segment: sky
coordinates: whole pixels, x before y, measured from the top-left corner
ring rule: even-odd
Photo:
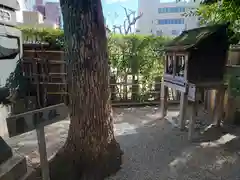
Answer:
[[[129,9],[133,10],[137,12],[138,6],[138,0],[102,0],[103,11],[106,21],[107,25],[111,27],[114,24],[120,25],[124,23],[123,22],[125,18],[125,13],[123,7],[125,7]]]
[[[138,6],[138,0],[102,0],[103,11],[106,21],[107,25],[111,28],[113,24],[118,25],[119,25],[123,24],[125,17],[125,13],[123,8],[121,7],[125,7],[129,9],[133,10],[137,12]],[[161,0],[161,2],[165,2],[174,1],[176,0]],[[59,0],[44,0],[47,1],[53,1],[55,2]],[[152,0],[147,0],[150,1]]]
[[[133,10],[137,12],[138,6],[138,0],[102,0],[102,4],[105,18],[106,18],[107,23],[110,27],[112,24],[116,24],[118,25],[123,24],[125,17],[125,13],[123,8],[121,7],[125,7],[131,10]],[[159,0],[159,2],[168,2],[175,1],[177,0]],[[149,2],[152,0],[148,0]],[[116,19],[116,15],[117,13],[117,17]]]
[[[123,24],[124,19],[125,15],[124,10],[122,7],[122,6],[132,10],[137,11],[138,5],[138,0],[102,0],[103,11],[106,21],[107,25],[111,27],[113,23],[114,24]],[[45,2],[57,2],[60,0],[45,0]],[[116,16],[117,15],[119,16]]]

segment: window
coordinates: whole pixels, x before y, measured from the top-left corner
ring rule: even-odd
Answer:
[[[156,33],[157,36],[162,36],[162,30],[157,30]]]
[[[180,33],[176,30],[172,30],[172,35],[178,35]]]
[[[184,7],[166,7],[164,8],[158,8],[158,13],[181,13],[186,11],[186,8]]]
[[[0,20],[5,21],[10,21],[11,20],[11,16],[10,12],[3,9],[0,9]]]
[[[160,25],[171,24],[184,24],[184,19],[182,18],[178,18],[180,19],[162,19],[158,20],[158,24]]]

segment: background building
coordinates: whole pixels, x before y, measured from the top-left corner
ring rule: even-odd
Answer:
[[[40,28],[58,28],[59,26],[57,24],[51,23],[45,21],[44,18],[42,14],[36,11],[24,11],[22,12],[23,16],[23,22],[21,22],[17,25],[21,27],[22,26],[26,27],[27,25],[27,27]]]
[[[34,10],[35,11],[36,11],[42,14],[44,17],[45,19],[45,6],[40,4],[39,5],[35,5]]]
[[[35,5],[43,5],[43,0],[35,0]]]
[[[20,9],[16,11],[16,21],[19,22],[23,22],[23,17],[22,12],[23,10],[27,10],[25,3],[25,0],[18,0],[19,5]]]
[[[45,21],[59,25],[61,25],[61,15],[60,4],[57,2],[46,2],[45,7]]]
[[[26,10],[32,11],[33,10],[36,3],[35,0],[20,0],[23,1],[24,5],[25,3]]]
[[[150,35],[151,34],[161,36],[175,36],[179,35],[182,31],[194,28],[199,27],[199,22],[198,17],[185,17],[184,18],[183,13],[188,11],[191,9],[195,9],[200,6],[199,5],[199,1],[190,0],[189,2],[180,2],[160,3],[159,0],[152,0],[150,4],[147,0],[138,0],[138,14],[143,13],[143,16],[138,20],[136,29],[136,33],[141,34],[146,34]]]
[[[40,23],[39,26],[56,27],[60,27],[60,29],[63,25],[63,22],[62,15],[59,2],[46,2],[44,5],[43,0],[18,0],[18,1],[20,5],[20,11],[16,13],[18,18],[17,21],[21,25],[32,25],[37,26],[38,23]]]

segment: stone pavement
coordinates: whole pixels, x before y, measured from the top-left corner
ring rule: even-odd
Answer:
[[[145,107],[143,108],[120,108],[114,109],[115,131],[116,137],[124,151],[123,163],[122,168],[117,174],[106,179],[108,180],[197,180],[236,180],[240,179],[240,141],[239,139],[240,131],[237,127],[231,130],[210,128],[204,134],[196,134],[194,143],[187,142],[187,132],[182,132],[168,121],[164,120],[157,120],[160,115],[158,108],[152,107]],[[28,156],[29,162],[33,167],[37,166],[39,162],[39,155],[37,149],[36,131],[34,131],[6,140],[16,151]],[[69,122],[67,119],[58,123],[45,127],[48,152],[48,157],[51,157],[64,142],[66,138]],[[176,113],[174,110],[168,113]]]

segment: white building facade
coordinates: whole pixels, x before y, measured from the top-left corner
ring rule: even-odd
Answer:
[[[34,11],[22,11],[23,18],[23,22],[19,22],[18,25],[18,26],[37,28],[51,28],[55,29],[60,27],[56,24],[56,23],[44,21],[44,17],[43,16],[40,12]]]
[[[187,17],[183,16],[184,13],[190,10],[196,9],[199,5],[200,0],[191,0],[188,2],[181,2],[175,3],[177,2],[162,3],[158,0],[151,0],[151,2],[146,0],[138,0],[138,14],[143,13],[142,17],[138,20],[136,30],[136,34],[154,35],[161,36],[175,36],[179,35],[182,31],[194,28],[199,27],[199,21],[197,16]]]

